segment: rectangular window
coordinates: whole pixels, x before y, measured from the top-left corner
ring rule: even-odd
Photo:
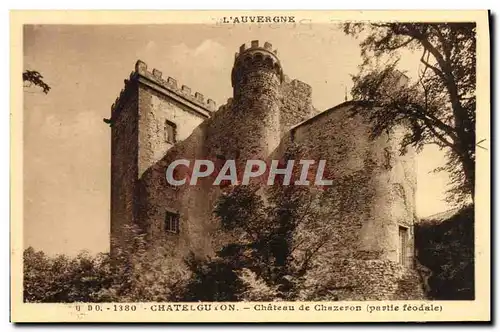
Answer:
[[[408,247],[408,228],[400,226],[399,229],[399,263],[404,266],[407,266],[407,253]]]
[[[176,126],[174,123],[167,120],[165,123],[165,131],[164,133],[165,137],[165,141],[172,144],[176,143]]]
[[[165,218],[165,230],[166,232],[178,234],[180,230],[179,227],[179,215],[175,213],[169,212],[167,210]]]

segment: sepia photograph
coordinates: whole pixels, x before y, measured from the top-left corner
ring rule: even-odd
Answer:
[[[310,12],[196,12],[202,19],[194,22],[141,20],[136,24],[85,22],[77,14],[75,22],[29,21],[19,24],[18,67],[22,72],[22,87],[16,88],[19,101],[12,139],[20,164],[13,186],[17,214],[11,218],[13,261],[13,292],[19,290],[19,306],[62,305],[81,321],[122,320],[123,314],[185,312],[221,315],[220,321],[246,321],[245,314],[255,315],[248,321],[274,321],[272,314],[298,315],[327,315],[319,320],[344,321],[346,313],[361,315],[348,321],[391,321],[390,312],[400,315],[397,320],[425,320],[441,313],[452,315],[447,305],[470,306],[484,320],[489,320],[489,113],[489,44],[487,12],[463,12],[463,19],[439,11],[426,21],[424,15],[398,20],[397,14],[373,15],[329,12],[321,18]]]

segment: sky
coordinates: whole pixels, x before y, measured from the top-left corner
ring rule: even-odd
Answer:
[[[35,87],[24,87],[24,247],[31,246],[52,255],[61,253],[72,255],[84,250],[94,253],[109,250],[110,160],[110,129],[101,119],[110,117],[110,107],[119,93],[138,59],[148,63],[148,69],[156,68],[169,76],[216,101],[221,106],[232,94],[230,75],[235,53],[241,44],[252,40],[269,41],[277,48],[286,76],[304,81],[313,87],[313,105],[320,110],[326,110],[344,101],[345,91],[351,87],[351,75],[356,74],[361,62],[359,40],[345,35],[333,25],[280,26],[274,29],[263,26],[241,26],[171,25],[63,25],[24,26],[24,69],[38,70],[52,89],[47,95]],[[448,178],[447,173],[429,174],[432,170],[444,164],[444,153],[433,146],[424,149],[417,157],[417,193],[416,200],[417,216],[422,217],[441,212],[450,208],[443,200]],[[406,52],[398,65],[410,77],[416,77],[420,55]]]

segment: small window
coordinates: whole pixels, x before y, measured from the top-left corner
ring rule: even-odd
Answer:
[[[180,230],[179,227],[179,215],[175,213],[170,212],[166,212],[165,223],[165,230],[166,232],[178,234]]]
[[[400,226],[399,229],[399,263],[404,266],[407,266],[407,260],[408,232],[408,228]]]
[[[164,133],[165,137],[165,142],[171,143],[172,144],[176,143],[176,126],[174,123],[167,120],[165,123],[165,129]]]

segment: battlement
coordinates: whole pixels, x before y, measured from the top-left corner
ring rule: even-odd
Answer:
[[[124,80],[125,87],[121,90],[119,95],[111,107],[111,119],[103,119],[104,122],[111,125],[117,117],[122,103],[126,102],[126,96],[132,85],[141,77],[146,78],[148,81],[153,83],[152,87],[157,86],[165,92],[169,93],[182,103],[189,102],[195,107],[202,108],[198,109],[205,117],[209,117],[211,113],[215,112],[217,110],[215,101],[209,98],[205,99],[204,95],[198,91],[193,94],[190,86],[182,85],[179,87],[176,79],[171,77],[164,79],[161,71],[155,68],[151,71],[148,71],[147,64],[140,60],[138,60],[135,65],[135,70],[130,73],[129,78]]]
[[[239,49],[239,52],[236,52],[232,74],[232,84],[235,85],[238,76],[255,64],[259,63],[261,67],[263,65],[275,71],[282,82],[283,80],[283,70],[278,56],[278,52],[275,48],[273,51],[273,45],[269,42],[265,42],[262,46],[258,40],[254,40],[249,44],[242,44]]]
[[[274,54],[277,58],[278,52],[276,49],[274,51],[272,44],[269,42],[264,42],[264,45],[262,46],[259,45],[259,40],[255,40],[248,44],[245,43],[240,46],[239,50],[240,51],[235,53],[235,60],[242,54],[249,51],[256,50],[264,50],[268,52]]]
[[[190,87],[185,85],[181,85],[180,88],[176,79],[171,77],[164,79],[161,71],[155,68],[151,71],[148,71],[148,67],[147,64],[140,60],[137,60],[135,67],[135,72],[132,74],[136,74],[142,76],[155,83],[161,87],[168,90],[185,99],[196,105],[201,107],[209,112],[214,112],[216,109],[216,105],[215,101],[209,98],[207,100],[202,93],[198,92],[193,93]]]

